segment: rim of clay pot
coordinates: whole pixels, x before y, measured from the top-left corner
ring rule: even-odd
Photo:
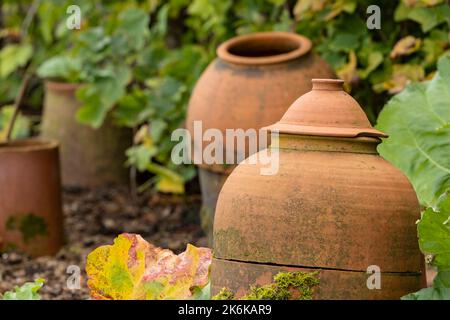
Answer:
[[[77,89],[81,86],[81,83],[72,83],[60,81],[50,80],[46,80],[45,83],[45,85],[48,89],[60,91],[73,91]]]
[[[254,65],[260,65],[280,63],[299,58],[307,53],[311,50],[312,45],[310,40],[304,36],[293,33],[285,32],[260,32],[251,34],[235,37],[223,43],[218,47],[217,52],[218,57],[224,61],[237,64]]]
[[[33,139],[27,139],[15,140],[7,142],[0,142],[0,154],[2,153],[15,152],[13,153],[24,152],[22,153],[31,152],[49,150],[57,148],[59,145],[58,141],[51,139],[44,139],[37,138]]]

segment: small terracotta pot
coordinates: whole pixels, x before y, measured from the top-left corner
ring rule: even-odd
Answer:
[[[128,182],[128,172],[124,164],[126,160],[125,151],[132,143],[132,133],[130,129],[116,127],[108,117],[99,129],[94,129],[89,126],[78,123],[75,117],[76,112],[80,105],[75,96],[75,92],[80,85],[67,83],[61,83],[46,81],[45,86],[45,94],[44,109],[41,134],[43,138],[54,139],[60,141],[61,153],[62,181],[65,186],[86,187],[96,187],[111,184],[119,184]]]
[[[187,118],[187,127],[193,136],[194,132],[193,123],[198,120],[202,121],[203,131],[212,128],[219,129],[224,135],[226,129],[259,129],[276,121],[283,115],[289,105],[299,96],[310,90],[310,80],[314,77],[333,77],[333,72],[327,64],[311,51],[311,41],[305,37],[297,34],[282,32],[262,32],[236,37],[224,42],[217,50],[217,57],[208,67],[199,79],[194,89],[190,100]],[[203,175],[201,182],[210,185],[214,184],[218,181],[224,181],[235,166],[209,165],[202,164],[198,167],[211,172]],[[212,222],[215,209],[215,201],[208,201],[203,207],[204,216]],[[221,188],[220,184],[217,188],[202,188],[204,199],[216,199]],[[227,150],[224,146],[224,156],[228,153],[237,153],[237,149]],[[206,231],[210,233],[213,226],[205,221]],[[206,176],[210,178],[212,182],[206,182]]]
[[[419,289],[425,284],[423,259],[418,246],[415,221],[420,217],[420,207],[413,188],[405,176],[397,169],[378,155],[376,148],[385,134],[371,127],[367,117],[354,99],[342,90],[342,80],[313,80],[313,90],[295,101],[278,123],[266,129],[280,132],[279,145],[271,147],[270,151],[279,156],[279,168],[275,175],[261,175],[261,168],[267,167],[260,162],[256,164],[242,163],[236,167],[223,186],[218,200],[214,225],[214,256],[213,269],[212,284],[213,291],[226,283],[234,288],[248,288],[255,279],[267,279],[267,272],[273,273],[291,267],[309,270],[322,270],[321,275],[324,279],[315,298],[357,299],[362,298],[384,299],[399,298],[403,295]],[[382,288],[370,290],[365,284],[369,275],[365,274],[369,266],[380,267]],[[227,272],[228,261],[240,262],[239,279],[235,279],[233,272]],[[251,157],[260,157],[261,151]]]
[[[55,254],[63,244],[63,235],[61,191],[58,145],[56,141],[46,140],[22,140],[0,145],[0,247],[4,250],[17,248],[35,256]]]

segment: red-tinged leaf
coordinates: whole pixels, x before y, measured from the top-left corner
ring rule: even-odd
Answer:
[[[92,299],[128,300],[179,299],[191,299],[196,291],[205,287],[209,282],[209,269],[212,257],[211,250],[207,248],[198,248],[188,244],[186,251],[178,255],[169,250],[156,247],[144,240],[141,236],[127,233],[119,235],[115,240],[114,244],[100,247],[93,251],[87,258],[86,270],[89,278],[88,283]]]

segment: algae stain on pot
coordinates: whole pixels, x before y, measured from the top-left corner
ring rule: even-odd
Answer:
[[[9,217],[6,223],[6,229],[12,231],[18,231],[21,233],[24,243],[28,244],[38,236],[44,236],[48,234],[48,230],[47,225],[44,218],[40,216],[36,215],[32,213],[17,216],[16,215]]]
[[[252,242],[245,238],[238,229],[232,227],[225,229],[221,229],[214,233],[214,246],[215,256],[219,258],[224,257],[229,257],[235,252],[239,252],[239,257],[256,257],[257,262],[265,261],[269,262],[273,260],[273,255],[271,249],[272,248],[271,241],[267,240],[263,243]]]

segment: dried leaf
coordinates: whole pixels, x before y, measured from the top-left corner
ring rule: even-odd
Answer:
[[[352,13],[355,11],[357,4],[355,0],[338,0],[333,2],[331,9],[331,11],[326,15],[324,19],[328,21],[334,18],[339,15],[343,12]]]
[[[100,246],[88,255],[86,269],[89,278],[88,283],[92,299],[119,300],[148,300],[171,299],[192,299],[196,293],[206,287],[209,282],[209,268],[212,257],[211,250],[207,248],[198,248],[188,244],[186,251],[178,255],[169,250],[156,247],[146,241],[139,235],[123,233],[116,238],[113,245]]]
[[[416,38],[412,36],[408,36],[399,40],[394,46],[390,54],[391,59],[394,59],[401,56],[405,56],[417,51],[420,47],[421,45],[421,39]]]
[[[391,79],[383,83],[383,88],[391,94],[395,94],[401,92],[405,87],[408,84],[412,81],[419,81],[423,80],[425,76],[425,72],[422,66],[418,65],[410,64],[399,64],[393,66],[393,70]]]
[[[295,5],[293,11],[295,17],[297,21],[301,20],[303,14],[307,12],[308,11],[317,12],[321,10],[326,6],[327,0],[298,0]]]
[[[156,186],[157,190],[161,192],[170,193],[183,194],[185,190],[184,189],[184,180],[182,176],[176,172],[170,169],[155,163],[150,163],[146,166],[148,171],[157,175],[157,179]]]

